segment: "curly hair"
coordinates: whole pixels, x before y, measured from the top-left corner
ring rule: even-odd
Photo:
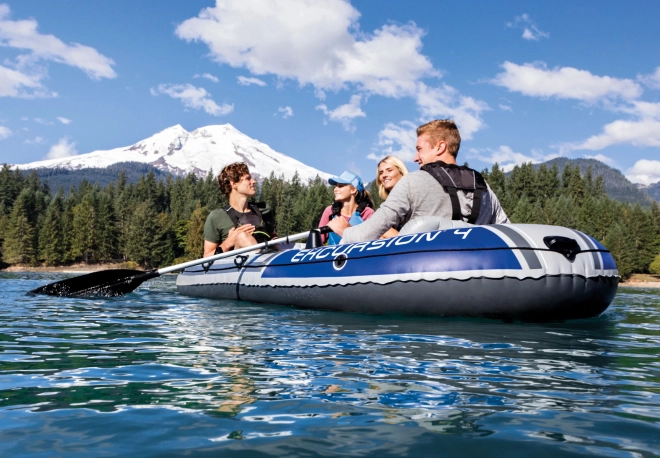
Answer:
[[[236,183],[240,181],[243,176],[251,174],[248,167],[244,162],[237,162],[228,165],[222,169],[221,173],[217,176],[218,185],[222,193],[228,198],[232,190],[232,183]]]

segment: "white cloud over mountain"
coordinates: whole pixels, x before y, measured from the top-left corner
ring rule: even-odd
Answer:
[[[63,137],[56,144],[52,146],[47,154],[47,159],[59,159],[67,157],[74,156],[78,154],[78,152],[75,147],[76,143],[71,141],[70,137]]]
[[[180,99],[184,106],[190,108],[197,110],[203,109],[207,113],[214,116],[219,116],[228,114],[232,112],[234,108],[233,104],[227,104],[219,105],[211,99],[211,95],[204,88],[196,87],[188,83],[186,84],[160,84],[157,89],[151,89],[152,95],[164,94],[176,99]]]
[[[631,168],[626,171],[626,177],[634,183],[651,184],[656,183],[660,181],[660,161],[654,160],[643,159],[637,161]]]

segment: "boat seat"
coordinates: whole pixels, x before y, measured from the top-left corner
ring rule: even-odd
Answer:
[[[474,225],[461,221],[456,221],[437,216],[422,216],[413,219],[404,225],[399,234],[402,235],[425,232],[429,232],[438,230],[458,228],[471,227]]]

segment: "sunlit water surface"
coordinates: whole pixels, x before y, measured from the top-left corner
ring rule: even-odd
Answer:
[[[308,311],[285,307],[189,298],[177,294],[173,276],[151,281],[127,297],[92,300],[26,296],[25,292],[63,276],[0,273],[0,456],[22,457],[155,456],[198,456],[226,454],[230,456],[581,456],[586,455],[643,457],[660,455],[660,291],[621,288],[613,305],[599,318],[551,324],[511,323],[491,320],[374,316]]]

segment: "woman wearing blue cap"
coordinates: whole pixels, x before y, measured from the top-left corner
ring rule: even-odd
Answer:
[[[368,219],[374,213],[373,202],[369,193],[365,188],[359,176],[351,172],[346,171],[338,177],[329,178],[328,183],[334,186],[335,201],[325,209],[320,220],[319,227],[326,226],[329,221],[334,218],[340,216],[346,219],[351,226],[359,224]],[[328,245],[337,245],[342,238],[334,233],[330,233],[328,239]],[[322,236],[325,240],[326,236]]]

